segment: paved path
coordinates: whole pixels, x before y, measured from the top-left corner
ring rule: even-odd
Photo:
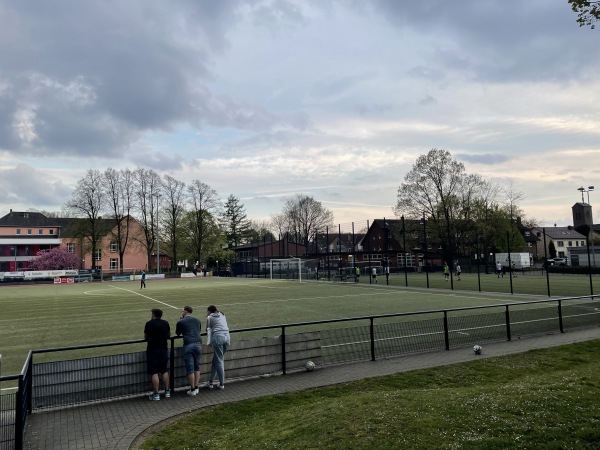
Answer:
[[[468,348],[412,355],[372,362],[370,361],[318,369],[311,373],[301,372],[280,376],[267,377],[228,383],[225,390],[203,390],[197,397],[189,397],[183,392],[175,392],[172,398],[154,402],[149,401],[146,396],[44,412],[36,412],[28,418],[25,442],[25,449],[128,449],[138,435],[154,425],[166,419],[211,405],[306,389],[418,369],[458,363],[480,358],[499,356],[600,338],[600,327],[484,345],[482,356],[477,356]]]

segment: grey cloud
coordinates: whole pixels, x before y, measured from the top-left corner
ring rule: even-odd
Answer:
[[[167,171],[177,171],[183,168],[184,160],[178,155],[169,155],[156,151],[148,151],[142,154],[138,154],[130,158],[131,161],[138,166],[147,167],[160,172]]]
[[[317,98],[321,99],[325,97],[333,97],[344,93],[350,89],[365,81],[372,79],[375,75],[372,73],[365,73],[357,75],[342,77],[324,82],[318,83],[312,88],[312,94]]]
[[[420,105],[424,106],[434,104],[438,103],[437,102],[437,100],[433,97],[429,95],[424,96],[419,102]]]
[[[360,116],[366,116],[374,114],[379,114],[388,112],[394,110],[393,105],[389,104],[362,104],[357,106],[357,109]]]
[[[505,162],[511,158],[507,155],[501,154],[473,154],[457,153],[455,156],[457,160],[465,161],[470,163],[474,163],[488,165],[492,165]]]
[[[212,91],[208,86],[213,76],[210,68],[215,57],[227,48],[226,29],[237,21],[239,2],[150,2],[138,0],[119,3],[65,1],[51,5],[46,1],[18,2],[0,7],[5,16],[15,19],[0,32],[0,81],[9,88],[0,89],[0,147],[26,154],[37,154],[48,151],[73,154],[84,154],[102,149],[109,153],[123,151],[145,130],[170,130],[180,123],[201,127],[206,125],[256,130],[266,130],[279,120],[265,110]],[[27,111],[28,123],[36,137],[25,141],[15,128],[14,122],[21,111]]]
[[[41,172],[26,164],[18,164],[14,169],[1,171],[0,180],[0,189],[3,193],[2,204],[25,204],[34,205],[38,207],[53,206],[70,197],[72,193],[72,188],[67,186],[60,181],[51,183],[47,181],[48,177]]]
[[[549,2],[545,0],[530,0],[526,2],[487,1],[483,2],[475,0],[458,2],[450,2],[443,0],[429,0],[425,2],[401,2],[393,0],[384,0],[372,3],[372,10],[381,14],[396,27],[405,31],[427,32],[427,37],[437,43],[436,59],[440,69],[452,69],[464,72],[476,79],[496,81],[562,79],[587,69],[579,63],[584,55],[595,53],[595,39],[581,40],[582,31],[575,22],[576,17],[565,2]],[[590,65],[598,66],[596,62],[590,60]]]

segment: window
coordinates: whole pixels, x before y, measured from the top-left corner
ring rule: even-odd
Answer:
[[[43,230],[41,229],[39,229],[38,232],[39,235],[42,235],[43,234]]]
[[[101,261],[102,259],[102,252],[99,248],[98,250],[96,250],[95,260],[97,261]]]
[[[54,234],[54,230],[52,229],[50,229],[49,232],[50,235],[53,235]]]
[[[113,270],[117,270],[119,268],[118,265],[118,259],[116,258],[111,258],[110,261],[110,269]]]
[[[530,231],[525,231],[524,234],[527,238],[528,237],[531,235]]]
[[[32,229],[28,229],[27,232],[28,235],[32,235]]]
[[[581,246],[585,246],[585,241],[581,241]]]
[[[113,241],[113,242],[110,243],[110,252],[114,253],[118,251],[117,247],[117,243]]]
[[[573,243],[572,245],[572,241],[568,241],[568,246],[571,247],[572,247]]]
[[[575,241],[575,246],[578,247],[579,245],[579,241]]]
[[[564,241],[557,241],[557,246],[560,247],[564,247]]]
[[[16,232],[17,235],[20,235],[21,233],[21,229],[17,229]]]
[[[414,267],[415,265],[415,259],[413,254],[409,253],[398,253],[397,255],[398,263],[398,267],[404,267],[406,261],[406,266],[409,267]]]
[[[67,243],[67,252],[70,253],[75,253],[75,244],[73,243]]]

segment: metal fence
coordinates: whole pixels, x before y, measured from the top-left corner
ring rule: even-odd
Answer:
[[[508,340],[523,336],[561,332],[576,328],[600,326],[600,295],[518,303],[338,319],[232,330],[232,348],[236,343],[242,357],[226,359],[226,370],[229,379],[231,371],[252,376],[276,372],[284,374],[302,367],[303,358],[310,359],[320,366],[334,365],[358,361],[375,360],[415,353],[455,349],[472,345]],[[20,374],[0,377],[0,381],[19,380],[16,392],[0,396],[0,436],[2,448],[22,448],[27,414],[35,410],[87,403],[118,397],[139,395],[149,391],[149,380],[146,374],[145,353],[142,349],[119,354],[76,359],[65,358],[69,351],[106,347],[141,346],[145,341],[138,340],[83,346],[30,351]],[[176,389],[187,385],[177,337],[171,337],[171,388]],[[35,361],[50,353],[61,354],[60,360],[41,362]],[[250,339],[266,332],[274,336],[268,338]],[[264,341],[259,347],[255,342],[259,340]]]
[[[264,237],[260,241],[235,248],[232,270],[227,275],[248,277],[269,278],[269,260],[299,257],[307,264],[307,277],[331,281],[344,281],[354,279],[357,268],[362,280],[372,281],[375,273],[388,284],[421,287],[441,287],[430,284],[430,276],[441,273],[445,262],[450,266],[450,276],[446,288],[475,289],[481,291],[495,291],[506,288],[512,294],[519,291],[519,284],[513,282],[512,274],[545,276],[546,280],[537,287],[536,294],[567,295],[574,291],[577,295],[594,294],[593,278],[600,276],[600,246],[593,246],[588,238],[584,239],[587,244],[569,248],[573,258],[566,266],[547,266],[549,256],[545,239],[547,228],[542,228],[540,242],[534,246],[525,248],[524,252],[530,255],[534,263],[525,267],[511,259],[519,250],[511,248],[511,240],[508,231],[501,246],[508,248],[508,260],[502,259],[503,275],[507,273],[506,286],[499,287],[485,282],[485,275],[493,275],[496,271],[496,253],[500,251],[475,232],[460,233],[455,236],[436,230],[427,219],[416,220],[383,218],[328,226],[316,231],[307,239],[290,235]],[[589,284],[576,291],[563,290],[560,285],[564,280],[553,275],[569,275],[588,278]],[[465,287],[465,282],[458,286],[453,270],[459,264],[464,274],[477,274],[477,286]],[[414,273],[422,274],[421,281],[411,277]],[[443,251],[447,247],[451,249],[450,253]],[[286,278],[278,273],[276,278]]]

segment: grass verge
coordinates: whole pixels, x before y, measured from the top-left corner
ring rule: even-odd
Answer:
[[[178,420],[147,439],[141,444],[140,449],[323,449],[401,448],[422,449],[584,449],[600,448],[600,380],[597,375],[600,371],[600,340],[588,342],[430,369],[414,371],[356,382],[216,406]]]

